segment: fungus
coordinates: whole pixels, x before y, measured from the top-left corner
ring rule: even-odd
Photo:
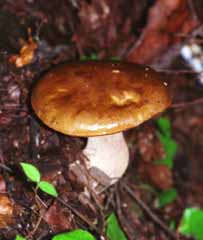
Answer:
[[[33,90],[31,100],[33,108],[38,117],[48,126],[57,131],[72,136],[85,137],[89,138],[87,144],[83,151],[89,161],[86,162],[86,166],[90,170],[94,168],[98,169],[111,179],[110,184],[112,184],[123,175],[128,165],[129,159],[129,151],[123,135],[123,131],[137,126],[149,119],[153,116],[163,111],[170,105],[171,101],[162,74],[156,72],[148,67],[130,63],[106,61],[88,61],[86,62],[74,62],[61,65],[56,67],[43,76],[36,85]]]

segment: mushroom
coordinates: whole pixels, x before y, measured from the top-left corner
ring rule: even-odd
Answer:
[[[89,160],[85,163],[89,170],[96,169],[108,176],[111,184],[115,183],[124,173],[128,165],[129,159],[129,151],[123,135],[123,131],[137,126],[164,110],[170,105],[171,101],[167,90],[167,86],[161,73],[158,73],[148,67],[131,63],[107,61],[89,61],[85,62],[73,62],[57,66],[42,77],[34,87],[31,98],[32,107],[39,118],[49,127],[57,131],[71,136],[88,137],[87,145],[83,151]]]

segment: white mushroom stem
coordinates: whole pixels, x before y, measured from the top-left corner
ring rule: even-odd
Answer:
[[[122,177],[122,176],[126,170],[129,162],[129,152],[128,147],[125,140],[122,132],[111,135],[100,136],[94,137],[89,137],[88,140],[87,144],[83,152],[86,155],[89,160],[87,164],[87,168],[91,170],[91,168],[95,168],[99,170],[109,177],[111,179],[110,184],[111,184],[115,183],[118,179]]]

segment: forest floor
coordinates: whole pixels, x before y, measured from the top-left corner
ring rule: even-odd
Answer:
[[[14,239],[17,234],[21,235],[29,239],[49,239],[57,233],[80,228],[89,231],[98,239],[105,239],[107,219],[111,213],[115,213],[121,228],[129,240],[160,239],[190,239],[181,235],[178,230],[183,213],[186,208],[193,207],[203,208],[203,160],[203,110],[202,105],[203,87],[198,80],[197,75],[191,71],[178,53],[173,41],[164,48],[164,56],[160,55],[159,51],[155,54],[150,47],[146,48],[143,63],[153,66],[156,70],[163,71],[166,77],[173,100],[171,107],[164,113],[134,129],[125,132],[125,136],[130,152],[130,164],[124,176],[114,185],[103,190],[100,194],[90,191],[85,196],[84,189],[88,190],[88,185],[84,186],[69,170],[69,164],[76,160],[80,160],[82,165],[84,158],[82,150],[86,143],[86,139],[66,136],[56,132],[43,125],[36,117],[31,107],[30,96],[33,85],[43,74],[54,66],[66,61],[85,58],[109,59],[115,57],[120,59],[142,63],[136,59],[132,52],[128,55],[130,47],[138,40],[143,31],[147,31],[147,13],[152,7],[151,1],[143,1],[138,8],[137,1],[128,1],[134,5],[132,9],[120,0],[113,4],[106,1],[93,1],[89,5],[86,1],[79,6],[78,1],[61,1],[60,5],[56,1],[40,3],[19,0],[14,2],[4,0],[0,5],[0,124],[0,238],[6,240]],[[39,169],[43,179],[53,184],[59,194],[59,198],[54,198],[40,191],[35,191],[35,184],[29,181],[23,172],[20,163],[22,162],[31,163]],[[168,158],[167,164],[157,163],[158,159],[166,159],[168,152],[159,138],[160,128],[159,121],[160,117],[166,120],[171,127],[170,132],[170,140],[177,146],[169,149],[172,153]],[[171,200],[165,197],[165,203],[160,207],[160,195],[171,191],[177,194]],[[136,57],[145,50],[139,49]],[[108,5],[112,10],[109,18]]]

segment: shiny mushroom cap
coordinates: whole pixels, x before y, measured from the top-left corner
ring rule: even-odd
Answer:
[[[96,136],[120,132],[134,127],[140,124],[166,109],[171,102],[164,79],[163,75],[154,71],[148,67],[131,63],[107,61],[89,61],[85,62],[74,62],[61,65],[56,67],[43,76],[34,87],[31,100],[33,108],[39,118],[49,127],[62,133],[74,136]]]

